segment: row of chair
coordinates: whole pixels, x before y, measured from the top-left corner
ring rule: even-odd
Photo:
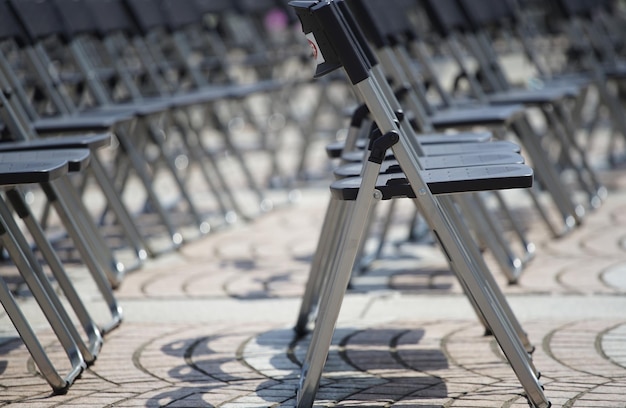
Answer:
[[[293,187],[283,167],[295,160],[300,171],[311,140],[301,145],[300,157],[283,164],[278,157],[282,135],[289,126],[315,121],[322,110],[315,105],[321,96],[310,98],[307,105],[297,108],[293,102],[299,92],[310,92],[310,78],[301,76],[303,62],[301,41],[294,37],[286,7],[273,1],[235,2],[188,0],[0,0],[0,166],[2,185],[0,204],[0,243],[15,265],[66,354],[72,367],[64,375],[47,353],[7,283],[0,277],[0,300],[38,368],[55,393],[64,393],[86,366],[95,362],[105,335],[122,323],[122,310],[112,292],[132,269],[142,267],[146,259],[181,247],[187,240],[270,210]],[[101,322],[102,313],[88,308],[74,285],[57,248],[58,240],[68,236],[93,280],[110,318]],[[34,194],[45,199],[33,205],[28,198]],[[98,206],[93,203],[96,192],[102,199]],[[58,297],[61,292],[69,307]],[[102,231],[114,231],[112,238]]]
[[[328,2],[292,2],[309,40],[318,52],[317,81],[311,85],[304,39],[293,34],[291,9],[276,1],[157,0],[0,0],[0,130],[3,138],[24,141],[1,143],[5,193],[0,201],[1,242],[43,310],[73,367],[65,377],[53,365],[3,280],[0,298],[44,377],[56,392],[64,392],[86,365],[94,362],[105,334],[120,323],[123,315],[111,289],[122,283],[126,272],[165,250],[176,250],[189,238],[188,225],[200,236],[219,226],[269,210],[274,204],[266,183],[281,185],[292,177],[305,176],[308,152],[321,128],[333,129],[350,99],[336,89],[349,90],[343,76],[329,73],[343,64],[361,105],[352,113],[346,140],[328,147],[328,153],[342,162],[334,171],[331,199],[295,329],[301,337],[316,319],[311,345],[303,370],[299,407],[311,406],[342,297],[356,263],[364,258],[364,245],[379,200],[412,197],[417,204],[416,221],[421,218],[432,229],[484,326],[497,337],[534,406],[547,406],[529,353],[534,348],[507,304],[475,243],[491,252],[508,282],[516,283],[535,249],[500,190],[523,187],[547,230],[557,238],[584,222],[585,212],[599,207],[606,194],[576,133],[587,123],[590,131],[606,110],[618,142],[623,135],[620,87],[613,90],[606,79],[619,80],[619,48],[612,54],[597,47],[618,45],[613,38],[599,40],[594,30],[591,45],[579,44],[584,37],[575,34],[579,71],[564,75],[548,69],[533,43],[531,22],[518,2],[478,1],[351,0]],[[97,322],[82,302],[53,246],[54,237],[45,227],[54,208],[103,298],[110,320]],[[506,77],[491,36],[510,29],[542,76],[531,90],[515,88]],[[556,2],[563,23],[590,26],[610,24],[604,3],[563,1]],[[287,170],[277,154],[284,129],[298,128],[302,139],[295,170]],[[454,93],[440,80],[429,47],[455,64],[459,72]],[[46,198],[43,216],[34,216],[24,195],[37,183]],[[66,311],[31,248],[39,249],[53,277],[72,307]],[[114,248],[100,228],[112,221],[125,244]],[[100,190],[105,205],[95,210],[85,205],[84,191]],[[601,97],[589,122],[578,122],[594,91]],[[151,214],[158,232],[141,228],[136,217]],[[540,112],[547,126],[542,132],[529,117],[530,107]],[[495,217],[485,194],[493,194],[505,220]],[[263,179],[249,164],[260,159],[268,163]],[[135,262],[119,262],[120,248],[130,248]],[[202,190],[210,190],[211,214],[207,216]],[[13,221],[12,209],[28,229],[27,236]],[[514,239],[505,234],[505,224],[512,226]],[[391,224],[393,203],[384,223]],[[571,172],[574,183],[562,182]],[[376,237],[384,245],[385,231]]]
[[[295,329],[298,337],[312,331],[302,368],[297,400],[298,408],[313,406],[344,294],[363,257],[378,201],[410,197],[464,290],[486,332],[493,334],[525,391],[529,403],[537,408],[550,406],[532,359],[533,345],[504,298],[479,248],[489,250],[510,283],[515,283],[536,249],[516,220],[502,190],[524,188],[545,228],[556,238],[583,224],[586,212],[599,208],[607,193],[578,134],[587,129],[588,144],[595,124],[606,111],[614,140],[624,140],[622,94],[610,85],[619,81],[619,40],[601,35],[612,32],[605,27],[623,15],[605,13],[615,3],[578,0],[557,0],[547,3],[559,10],[559,24],[569,29],[583,25],[573,36],[579,66],[567,63],[560,72],[545,63],[534,43],[539,40],[529,16],[519,2],[495,0],[334,0],[322,2],[291,1],[315,55],[317,78],[343,67],[361,105],[354,110],[346,140],[328,147],[329,156],[339,160],[331,190],[332,195],[311,267]],[[518,87],[509,80],[494,42],[503,38],[516,42],[536,68],[533,87]],[[432,55],[446,56],[457,72],[453,90],[441,81]],[[495,201],[525,252],[518,255],[510,238],[486,197],[494,193]],[[394,208],[393,200],[378,238],[382,243]],[[583,122],[583,110],[593,105],[592,115]],[[558,35],[561,41],[569,30],[556,34],[543,32],[541,36]],[[536,124],[541,117],[543,129]]]

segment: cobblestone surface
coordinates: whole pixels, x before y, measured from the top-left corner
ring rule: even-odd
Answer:
[[[242,408],[294,406],[299,371],[309,338],[295,340],[292,329],[329,195],[326,186],[303,188],[300,202],[279,208],[248,223],[239,223],[185,245],[180,251],[150,260],[143,268],[128,275],[116,293],[126,313],[123,325],[108,335],[96,363],[87,369],[66,395],[52,395],[4,313],[0,317],[0,405],[36,407],[209,407]],[[406,232],[402,222],[396,222],[391,244],[384,247],[383,256],[355,280],[345,300],[315,406],[326,407],[528,407],[522,389],[493,338],[485,335],[437,248],[426,242],[407,244],[399,240]],[[532,213],[519,211],[538,250],[516,285],[509,285],[494,266],[493,271],[536,348],[532,359],[542,375],[545,391],[555,407],[626,407],[626,181],[623,170],[601,173],[611,192],[603,206],[586,217],[584,225],[561,239],[552,239]],[[27,296],[20,299],[24,311],[33,321],[53,360],[64,369],[64,353],[37,313],[35,302]],[[80,266],[72,266],[70,272],[93,309],[102,306]],[[411,207],[401,205],[396,220],[408,219]],[[11,279],[11,267],[2,267],[3,277]]]

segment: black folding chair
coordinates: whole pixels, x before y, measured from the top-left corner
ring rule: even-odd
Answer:
[[[200,234],[207,233],[210,229],[208,222],[204,220],[196,209],[184,182],[180,176],[173,153],[164,147],[165,141],[161,120],[166,118],[166,114],[174,102],[170,100],[143,101],[139,103],[112,104],[108,101],[102,87],[96,88],[101,76],[84,74],[84,60],[79,59],[80,49],[72,37],[74,26],[66,29],[51,2],[20,2],[11,3],[27,33],[31,32],[28,39],[37,53],[33,56],[26,50],[25,54],[35,67],[40,66],[47,68],[33,72],[38,86],[43,88],[54,107],[63,117],[98,118],[114,127],[122,150],[125,154],[115,156],[120,161],[112,168],[117,172],[116,185],[122,194],[129,176],[134,173],[143,185],[149,208],[156,213],[169,235],[172,244],[164,250],[178,248],[183,240],[183,235],[178,229],[173,218],[163,202],[163,198],[158,196],[153,185],[154,173],[159,170],[170,178],[178,189],[179,197],[186,209],[184,220],[191,218],[196,225]],[[68,96],[78,91],[66,88],[66,93],[57,91],[63,83],[58,79],[69,77],[72,81],[75,77],[91,79],[84,82],[85,86],[81,91],[88,91],[85,97],[92,101],[89,109],[78,109],[77,102]],[[67,47],[57,42],[59,46],[48,49],[43,47],[59,37],[70,42]],[[31,14],[40,16],[48,15],[45,19],[28,19]],[[60,58],[62,62],[57,65],[52,63],[52,58]],[[69,71],[64,73],[63,67]],[[152,160],[154,152],[157,156]]]
[[[569,107],[570,103],[581,97],[583,93],[580,87],[574,83],[540,89],[513,87],[501,65],[499,57],[493,46],[493,40],[490,33],[514,17],[506,2],[483,0],[474,2],[463,0],[437,2],[437,9],[433,11],[440,20],[444,11],[449,19],[451,14],[456,15],[460,24],[465,16],[466,23],[463,32],[456,36],[461,39],[478,65],[477,69],[481,76],[483,87],[477,88],[478,81],[471,72],[465,70],[464,74],[471,86],[473,96],[483,101],[494,104],[511,103],[522,103],[526,106],[539,109],[545,118],[549,134],[555,139],[553,144],[560,149],[557,159],[567,169],[573,170],[577,177],[579,188],[589,196],[589,207],[593,209],[599,207],[607,192],[598,179],[594,169],[590,165],[586,153],[579,144],[575,136],[577,130],[573,125],[572,115]],[[457,59],[461,59],[458,48],[453,48]]]
[[[535,193],[529,189],[530,195],[540,215],[553,235],[558,236],[568,231],[582,219],[584,208],[574,202],[570,191],[564,189],[554,166],[545,153],[540,143],[540,139],[526,118],[522,104],[511,104],[495,106],[490,103],[461,103],[453,100],[443,89],[436,77],[429,78],[429,82],[439,91],[444,108],[440,109],[429,101],[422,83],[422,72],[418,73],[415,64],[405,47],[419,48],[418,34],[404,14],[388,16],[394,9],[385,10],[384,5],[373,2],[380,7],[375,16],[386,21],[382,23],[373,21],[366,31],[370,39],[376,46],[381,61],[388,75],[392,76],[395,83],[410,87],[415,93],[404,92],[406,107],[410,112],[418,130],[429,132],[432,128],[439,129],[459,128],[475,126],[486,126],[492,128],[497,134],[502,134],[505,129],[512,130],[518,137],[538,171],[539,177],[563,217],[563,227],[555,226]],[[421,61],[420,66],[426,71],[433,71],[428,61]],[[457,20],[453,18],[443,21],[455,27]],[[451,28],[445,24],[445,33],[450,32]],[[558,98],[564,92],[559,90]]]
[[[537,373],[518,335],[511,325],[511,316],[504,312],[502,300],[496,293],[497,288],[487,283],[476,266],[475,254],[464,230],[456,209],[450,200],[441,195],[495,188],[528,187],[532,179],[532,171],[524,166],[505,170],[487,167],[476,171],[464,169],[464,176],[454,180],[449,178],[437,187],[426,182],[427,173],[421,169],[415,143],[399,127],[400,120],[387,100],[388,90],[384,90],[386,84],[378,82],[371,75],[363,39],[345,7],[339,2],[324,2],[296,1],[291,3],[301,19],[303,30],[311,43],[317,50],[317,77],[343,65],[354,88],[368,106],[383,135],[375,141],[361,180],[349,184],[335,184],[331,190],[336,197],[356,199],[346,228],[338,242],[338,256],[333,262],[333,270],[322,288],[318,318],[303,366],[297,405],[301,407],[312,407],[332,336],[334,327],[363,232],[363,220],[368,214],[373,201],[396,195],[413,197],[443,248],[474,305],[492,330],[531,401],[536,406],[548,408],[549,404],[537,379]],[[392,149],[405,175],[400,181],[381,180],[378,184],[381,163],[388,148]],[[477,172],[482,173],[482,177],[466,177]]]
[[[263,126],[254,122],[254,116],[245,105],[245,99],[256,93],[264,93],[280,89],[281,83],[275,81],[271,83],[231,84],[211,84],[190,60],[184,35],[181,28],[190,24],[187,13],[179,16],[181,10],[177,10],[176,20],[167,21],[162,11],[160,2],[152,0],[127,0],[127,11],[135,24],[136,32],[130,39],[155,91],[154,96],[173,102],[174,114],[171,118],[177,130],[183,134],[183,143],[187,143],[190,157],[199,152],[190,152],[201,147],[205,150],[202,135],[210,119],[210,125],[217,129],[226,150],[236,161],[250,189],[258,197],[260,210],[265,211],[272,207],[272,203],[265,195],[245,160],[241,151],[233,142],[233,132],[228,122],[232,119],[232,113],[225,118],[218,113],[226,108],[231,112],[246,112],[245,118],[250,118],[256,129],[263,130]],[[217,193],[227,197],[231,218],[233,209],[240,215],[246,216],[229,185],[229,175],[221,175],[222,170],[215,166],[211,169],[219,178],[220,187],[226,191]],[[188,108],[199,108],[202,126],[194,126]],[[215,161],[217,156],[194,157],[196,162],[205,167],[208,160]],[[75,8],[81,3],[56,1],[65,7]],[[112,18],[111,13],[104,13],[93,16],[97,18]],[[86,7],[97,8],[97,2],[86,2]],[[166,53],[162,48],[174,48],[173,52]],[[192,15],[196,20],[202,16],[199,12]],[[112,4],[105,4],[110,12]],[[109,58],[120,54],[119,50]]]
[[[2,83],[13,112],[10,116],[5,115],[3,119],[7,124],[16,123],[21,126],[21,131],[12,130],[12,137],[22,139],[30,139],[46,135],[70,134],[90,132],[111,132],[115,127],[116,133],[123,133],[130,128],[135,117],[134,111],[122,110],[109,112],[79,113],[76,109],[71,111],[67,104],[72,102],[59,91],[60,84],[56,83],[39,58],[39,48],[35,46],[18,22],[17,17],[3,0],[0,4],[0,15],[3,21],[0,37],[3,46],[0,50],[0,70],[3,74]],[[134,267],[119,263],[116,268],[132,269],[140,264],[151,252],[149,247],[139,232],[127,208],[121,200],[101,158],[94,154],[91,169],[107,200],[131,245],[136,251],[138,263]],[[58,115],[42,117],[42,113],[37,111],[40,98],[49,102],[49,108],[58,110]],[[121,156],[129,156],[136,161],[140,160],[138,152],[130,144]],[[138,173],[143,176],[142,180],[152,189],[152,180],[141,166]],[[30,87],[38,95],[36,99],[29,98]],[[29,66],[35,72],[30,75],[24,72]],[[14,65],[20,61],[22,65]]]
[[[31,273],[31,266],[2,217],[0,217],[0,240],[3,246],[8,251],[17,267],[23,274],[30,289],[40,304],[41,309],[53,329],[72,366],[66,375],[60,374],[54,366],[4,280],[0,278],[0,301],[45,379],[51,386],[55,392],[63,393],[83,371],[86,364],[73,336],[69,331],[58,311],[35,274]],[[51,181],[67,173],[68,163],[64,160],[25,163],[18,160],[12,163],[10,158],[5,162],[6,156],[2,155],[0,166],[2,177],[3,187]]]
[[[621,154],[616,142],[626,133],[626,120],[623,114],[623,97],[618,89],[616,93],[608,83],[622,83],[626,73],[620,61],[619,52],[615,51],[615,43],[602,27],[606,10],[611,8],[611,2],[555,0],[548,2],[543,2],[535,13],[552,22],[549,30],[540,30],[536,17],[513,1],[515,16],[513,28],[518,35],[527,55],[539,74],[535,81],[539,87],[559,86],[563,83],[589,87],[597,91],[599,99],[593,116],[584,124],[590,135],[606,110],[612,126],[612,142],[607,152],[607,157],[611,163]],[[566,47],[541,47],[536,45],[541,41],[549,40],[556,37],[567,42]],[[582,104],[578,104],[572,114],[574,123],[579,123],[583,117]],[[560,62],[549,64],[553,59]],[[616,17],[621,13],[615,12]]]
[[[478,141],[481,133],[465,133],[449,135],[415,135],[422,148],[424,155],[424,167],[429,168],[437,168],[437,166],[449,166],[453,160],[446,160],[446,157],[432,157],[450,154],[462,155],[456,163],[465,166],[495,164],[502,164],[511,159],[515,160],[506,142],[491,143],[486,147],[479,144],[471,144],[453,145],[458,142],[467,143],[474,139]],[[516,228],[525,252],[521,259],[515,256],[502,235],[497,221],[490,216],[482,216],[488,214],[480,199],[472,205],[473,211],[466,211],[466,215],[480,235],[481,241],[494,251],[500,265],[510,282],[515,282],[519,275],[523,261],[531,258],[534,251],[534,245],[527,240],[519,227]],[[394,39],[406,30],[402,11],[393,16],[387,15],[397,8],[396,3],[366,2],[354,1],[350,3],[357,16],[365,25],[368,36],[377,46],[382,59],[391,52],[387,37],[400,47],[402,43]],[[384,74],[394,79],[392,83],[408,87],[408,80],[403,72],[388,72]],[[351,165],[340,167],[335,173],[345,177],[358,175],[359,167]],[[413,100],[413,109],[421,109],[423,104],[418,100]],[[405,100],[410,98],[410,89],[403,93]],[[356,155],[349,154],[342,157],[346,159]],[[406,112],[407,117],[412,115],[412,110]],[[472,161],[472,155],[481,154]],[[394,166],[386,166],[387,172]],[[515,222],[511,219],[513,225],[517,226]],[[490,226],[486,230],[483,226]],[[503,209],[508,210],[504,204]]]
[[[86,366],[95,362],[103,343],[103,335],[121,324],[122,311],[114,297],[105,275],[96,268],[96,256],[79,243],[77,245],[88,259],[84,259],[112,317],[107,323],[100,324],[93,318],[67,274],[58,256],[19,190],[23,186],[36,183],[40,185],[51,201],[63,201],[57,196],[62,190],[54,187],[70,172],[77,173],[85,170],[91,153],[88,149],[70,149],[36,150],[36,146],[30,146],[26,143],[3,143],[0,158],[2,170],[2,189],[5,197],[0,198],[0,240],[40,307],[71,363],[69,373],[63,376],[58,372],[5,283],[0,278],[0,301],[31,354],[36,365],[55,393],[64,393]],[[84,332],[83,338],[31,248],[31,244],[14,219],[13,211],[19,216],[28,229],[28,233],[41,253]],[[62,203],[56,207],[64,209],[58,213],[68,229],[79,231],[80,212],[73,208],[70,214]],[[79,234],[69,232],[75,239]]]
[[[53,207],[62,222],[66,232],[73,241],[105,301],[111,317],[110,321],[100,324],[98,330],[102,333],[107,332],[121,324],[122,312],[112,292],[112,286],[120,283],[121,276],[117,274],[108,248],[95,228],[86,208],[73,185],[64,175],[55,180],[41,186],[47,198],[47,203]],[[43,140],[0,143],[0,154],[16,155],[22,154],[24,160],[40,160],[47,157],[62,159],[68,163],[70,172],[74,174],[85,173],[92,159],[94,151],[109,144],[111,137],[108,133],[78,137],[74,136]],[[41,225],[25,203],[21,192],[14,188],[7,188],[6,193],[9,201],[28,229],[49,264],[74,308],[81,309],[80,300],[65,275],[58,259],[55,255]],[[0,117],[9,119],[6,125],[8,131],[19,135],[23,130],[15,120],[12,107],[2,92],[0,96]],[[86,312],[82,311],[79,314],[84,327],[96,324],[88,321]],[[26,244],[23,249],[27,253]]]
[[[553,225],[536,197],[531,195],[538,211],[553,234],[557,236],[567,231],[577,223],[580,223],[585,211],[582,205],[575,203],[571,193],[563,187],[554,164],[544,152],[540,142],[540,137],[530,123],[526,113],[511,120],[508,126],[520,141],[532,162],[533,167],[537,170],[537,178],[545,188],[563,217],[563,227],[559,228]],[[414,42],[411,49],[418,50],[419,66],[424,68],[423,73],[436,91],[445,109],[441,110],[431,104],[428,109],[435,117],[442,115],[447,118],[456,118],[460,120],[475,115],[489,117],[491,110],[498,112],[499,108],[510,106],[523,106],[529,101],[521,99],[521,95],[509,95],[509,99],[496,104],[491,100],[483,98],[470,103],[455,100],[446,92],[436,76],[432,75],[433,69],[419,42],[415,43],[415,39],[419,39],[419,33],[410,28],[404,40],[396,34],[391,41],[397,46],[392,47],[415,90],[422,93],[421,100],[428,101],[421,85],[421,78],[415,75],[415,66],[402,46],[408,40]],[[425,0],[421,3],[441,36],[449,46],[454,60],[463,72],[469,72],[456,37],[457,30],[465,30],[466,20],[461,14],[453,12],[459,7],[447,11],[450,2],[438,3]],[[568,94],[566,89],[560,89],[544,95],[554,101]],[[478,97],[483,95],[477,88]],[[380,60],[385,63],[385,59]]]

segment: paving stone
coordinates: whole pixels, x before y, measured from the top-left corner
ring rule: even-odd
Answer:
[[[64,396],[52,396],[4,314],[0,316],[0,405],[38,407],[80,406],[101,407],[294,407],[300,369],[311,336],[296,340],[292,329],[328,200],[328,185],[301,188],[301,202],[279,208],[247,223],[239,223],[184,245],[180,251],[148,261],[145,267],[128,275],[116,293],[127,313],[121,327],[107,336],[99,359]],[[523,390],[492,337],[487,337],[439,249],[430,243],[399,243],[406,235],[406,225],[414,214],[411,202],[401,202],[391,236],[397,242],[384,247],[384,256],[357,277],[346,295],[315,405],[321,407],[528,407]],[[485,258],[536,349],[533,358],[553,407],[623,407],[626,390],[626,280],[626,178],[615,171],[602,174],[621,190],[614,190],[602,207],[588,216],[584,225],[561,239],[552,240],[533,212],[523,208],[515,214],[524,219],[537,248],[536,257],[526,265],[518,285],[508,285],[489,254]],[[33,323],[56,361],[66,359],[40,316]],[[83,267],[73,265],[71,273],[84,293],[93,293]],[[29,316],[37,309],[31,297],[19,298]],[[97,296],[88,295],[87,307],[101,306]]]

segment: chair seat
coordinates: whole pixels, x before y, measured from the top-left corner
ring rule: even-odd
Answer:
[[[438,144],[461,143],[467,143],[486,142],[491,140],[492,136],[491,132],[486,131],[484,132],[463,132],[446,134],[442,133],[428,134],[418,134],[420,144],[425,145]],[[339,158],[344,148],[344,141],[337,141],[328,144],[326,147],[326,151],[329,158]],[[366,146],[367,140],[358,140],[356,146],[360,149],[364,149]]]
[[[213,85],[166,97],[163,98],[168,100],[176,107],[182,108],[194,105],[204,104],[224,99],[241,98],[257,93],[276,91],[285,85],[278,81],[269,80],[251,84],[217,85]]]
[[[470,167],[495,165],[524,164],[524,159],[520,154],[512,152],[501,152],[499,153],[482,153],[462,155],[427,157],[420,158],[420,162],[426,170],[442,169],[458,167]],[[337,178],[356,177],[360,176],[363,168],[362,163],[349,163],[336,168],[333,172]],[[402,172],[396,160],[386,160],[382,162],[380,174],[389,174]]]
[[[560,86],[558,87],[552,87],[541,89],[518,89],[491,94],[487,95],[489,103],[496,105],[508,104],[538,105],[548,103],[555,103],[567,98],[573,98],[577,96],[579,88],[575,86]]]
[[[589,86],[593,83],[593,78],[590,72],[572,72],[570,73],[564,73],[560,74],[547,78],[540,77],[539,79],[541,82],[541,86],[546,87],[573,86],[577,86],[581,88]]]
[[[504,126],[519,118],[524,113],[524,109],[523,105],[505,105],[501,106],[497,105],[490,105],[488,106],[483,106],[452,108],[437,111],[430,116],[431,123],[437,129],[458,128],[480,126]]]
[[[78,72],[68,72],[64,71],[59,74],[59,78],[62,83],[67,84],[76,85],[80,83],[85,81],[85,74]],[[114,78],[116,74],[115,69],[106,67],[98,67],[100,68],[94,69],[94,73],[97,78],[102,81],[106,81]]]
[[[33,122],[32,125],[37,133],[42,134],[55,134],[66,133],[89,132],[96,132],[100,133],[110,131],[114,126],[132,119],[136,116],[132,111],[121,111],[111,110],[109,113],[103,110],[98,112],[94,111],[68,116],[61,116],[46,118],[41,118]]]
[[[257,82],[246,84],[241,84],[231,85],[232,89],[233,95],[239,97],[245,97],[257,93],[266,93],[276,91],[283,89],[286,84],[282,81],[274,79],[268,79],[266,80],[261,80]]]
[[[426,145],[439,144],[462,143],[470,143],[487,142],[491,140],[493,136],[491,132],[487,131],[476,131],[472,132],[447,133],[422,134],[418,134],[420,144]]]
[[[507,152],[520,153],[520,147],[512,142],[499,140],[486,143],[461,143],[439,144],[421,146],[425,157],[442,156],[457,155],[475,153],[503,153]],[[348,162],[358,162],[364,160],[366,150],[354,151],[348,152],[342,155],[342,159]],[[393,152],[390,149],[386,154],[385,160],[394,158]]]
[[[626,78],[626,63],[620,62],[615,65],[611,66],[605,68],[604,72],[608,79],[622,79]]]
[[[111,115],[129,115],[142,117],[162,113],[170,109],[173,105],[172,101],[167,98],[158,98],[151,98],[136,102],[131,101],[102,106],[99,106],[91,110],[82,111],[82,114],[98,116],[102,115],[106,116]]]
[[[34,150],[3,152],[0,155],[4,161],[19,162],[29,163],[27,162],[67,162],[69,172],[81,171],[87,168],[89,163],[91,152],[87,149],[80,149],[77,148],[73,149]]]
[[[183,108],[194,105],[198,105],[216,101],[216,100],[229,98],[233,97],[232,91],[225,86],[209,87],[173,95],[164,98],[170,99],[174,107]]]
[[[475,167],[465,167],[446,169],[427,170],[420,173],[432,194],[452,194],[468,192],[498,190],[520,188],[528,188],[532,186],[533,178],[533,172],[531,168],[522,164],[513,164],[511,165]],[[385,174],[378,177],[376,188],[381,192],[383,200],[406,197],[415,198],[413,190],[404,175],[400,174]],[[362,181],[360,177],[337,180],[331,184],[331,193],[333,198],[341,200],[356,200],[357,195]]]
[[[92,151],[107,146],[111,143],[111,134],[107,133],[98,133],[100,134],[76,135],[53,137],[24,141],[0,142],[0,152],[37,150],[58,149],[63,149],[86,148]]]
[[[0,154],[0,185],[7,186],[35,183],[43,183],[51,181],[66,174],[68,170],[68,165],[67,161],[59,160],[51,160],[38,162],[34,161],[27,162],[19,161],[11,157],[14,154]]]

